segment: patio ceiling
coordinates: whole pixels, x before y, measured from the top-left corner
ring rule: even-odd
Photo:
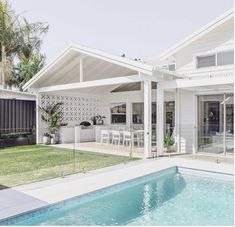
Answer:
[[[68,48],[52,62],[45,67],[27,83],[24,87],[24,89],[33,88],[37,88],[49,86],[65,84],[70,83],[77,83],[81,82],[81,72],[83,76],[83,81],[90,81],[94,80],[127,76],[136,75],[141,72],[147,75],[152,75],[154,68],[141,62],[136,61],[123,57],[106,54],[106,53],[92,49],[84,47],[72,45]]]
[[[168,70],[148,65],[142,62],[118,56],[108,54],[104,52],[81,46],[71,45],[53,61],[45,67],[23,86],[24,90],[30,89],[39,92],[49,92],[62,90],[77,89],[81,90],[85,88],[108,86],[112,89],[118,87],[118,85],[144,81],[148,80],[156,82],[166,80],[171,80],[175,78],[182,78],[182,76]],[[94,89],[98,91],[98,87]],[[115,86],[110,86],[111,85],[117,85]]]
[[[97,78],[104,79],[111,76],[112,77],[126,76],[136,74],[136,71],[128,69],[112,63],[106,62],[103,60],[88,56],[85,56],[79,53],[80,52],[71,51],[66,58],[61,59],[57,64],[46,73],[46,76],[38,80],[33,86],[46,86],[63,84],[70,83],[80,82],[80,58],[83,57],[83,68],[84,80],[87,81],[93,80]]]

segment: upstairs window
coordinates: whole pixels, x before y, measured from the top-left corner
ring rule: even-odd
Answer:
[[[197,56],[197,68],[211,67],[216,66],[230,65],[234,63],[234,52],[232,51],[226,51],[222,52],[219,52],[211,55],[203,56]]]
[[[201,68],[208,67],[216,66],[216,57],[215,55],[211,55],[209,56],[198,56],[197,59],[197,68]]]
[[[176,67],[175,68],[175,63],[170,64],[168,65],[168,69],[171,71],[175,71]]]
[[[165,69],[167,69],[171,71],[175,71],[176,69],[175,63],[171,63],[169,64],[161,66]]]
[[[222,52],[217,54],[217,65],[220,66],[225,65],[229,65],[234,63],[234,52],[232,51],[228,51],[226,52]]]

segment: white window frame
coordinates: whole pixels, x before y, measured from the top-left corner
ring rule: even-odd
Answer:
[[[119,114],[122,115],[126,115],[126,122],[124,123],[112,123],[112,115],[114,115],[116,114],[111,112],[111,108],[109,108],[110,114],[110,125],[127,125],[127,104],[126,102],[118,102],[116,103],[110,103],[110,105],[113,104],[118,104],[116,105],[123,103],[121,104],[125,104],[126,106],[126,113],[124,114]]]
[[[217,60],[217,54],[220,53],[228,52],[233,51],[234,53],[234,49],[229,48],[225,48],[223,49],[219,49],[215,51],[202,52],[194,54],[193,56],[193,60],[195,67],[196,70],[199,70],[212,68],[219,67],[223,67],[231,65],[232,65],[234,64],[222,65],[218,65]],[[212,56],[215,55],[215,66],[202,67],[198,68],[198,63],[197,58],[200,57]]]
[[[233,52],[234,55],[234,50],[225,50],[223,51],[218,51],[216,55],[216,66],[221,67],[219,66],[233,65],[233,62],[232,64],[218,65],[217,56],[219,54],[224,53]]]
[[[176,71],[176,63],[174,62],[170,63],[169,63],[162,65],[163,68],[169,70],[169,65],[175,65],[175,70],[172,72]]]

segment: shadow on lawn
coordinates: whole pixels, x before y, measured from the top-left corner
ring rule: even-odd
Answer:
[[[0,190],[6,189],[10,187],[0,184]]]

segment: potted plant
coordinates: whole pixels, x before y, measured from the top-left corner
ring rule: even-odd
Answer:
[[[50,144],[50,134],[48,133],[44,133],[43,136],[43,144],[47,145]]]
[[[94,122],[94,125],[103,125],[104,124],[104,120],[102,120],[106,117],[104,116],[98,115],[94,117],[93,117],[92,121]]]
[[[165,148],[164,150],[165,152],[169,152],[173,151],[172,145],[173,147],[174,143],[174,140],[169,134],[165,134],[164,137],[164,148]]]
[[[61,102],[58,103],[45,107],[39,107],[39,108],[41,112],[41,117],[44,122],[48,125],[48,129],[50,133],[50,139],[51,144],[55,144],[57,142],[56,139],[56,134],[60,128],[61,126],[65,126],[68,124],[64,122],[63,123],[61,106],[64,104]]]

